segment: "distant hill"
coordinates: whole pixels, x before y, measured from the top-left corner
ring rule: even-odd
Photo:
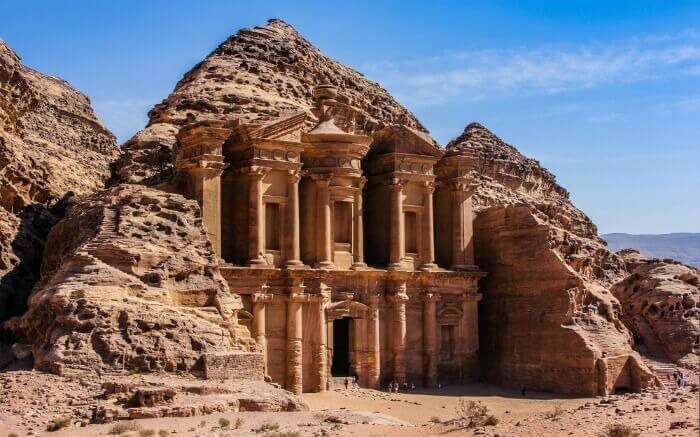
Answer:
[[[602,238],[607,241],[609,247],[612,251],[616,251],[627,248],[633,248],[638,250],[645,256],[649,258],[671,258],[686,264],[700,268],[700,233],[680,233],[660,234],[656,235],[650,234],[641,234],[612,233],[602,235]]]

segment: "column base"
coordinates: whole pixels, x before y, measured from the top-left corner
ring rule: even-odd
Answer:
[[[303,269],[308,267],[302,261],[298,260],[287,260],[285,264],[285,268],[290,269]]]
[[[363,262],[354,262],[350,268],[352,270],[363,270],[368,268],[367,264]]]
[[[322,269],[331,270],[336,269],[336,268],[335,264],[331,261],[321,261],[315,265],[315,268]]]
[[[432,263],[426,263],[422,265],[421,265],[419,269],[423,271],[431,271],[438,270],[439,268],[437,265],[437,264],[430,262]]]
[[[257,257],[259,258],[255,258],[248,261],[248,265],[251,267],[264,268],[269,267],[269,265],[266,259],[262,257]]]

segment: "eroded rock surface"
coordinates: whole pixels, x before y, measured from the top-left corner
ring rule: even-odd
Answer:
[[[556,183],[555,176],[533,159],[524,156],[517,149],[503,141],[479,123],[470,123],[462,134],[447,145],[447,153],[459,153],[469,158],[472,164],[466,168],[475,189],[473,200],[475,212],[494,206],[527,204],[543,223],[557,229],[551,242],[565,261],[585,279],[598,282],[605,286],[609,286],[626,275],[624,263],[621,258],[607,250],[605,243],[598,235],[596,227],[589,217],[571,203],[568,191]]]
[[[633,350],[631,335],[620,319],[620,304],[610,292],[610,286],[627,275],[626,265],[621,257],[608,251],[591,220],[571,203],[568,192],[556,183],[555,177],[535,160],[526,157],[480,124],[473,123],[447,146],[448,153],[458,153],[468,158],[465,170],[474,188],[476,264],[489,274],[481,283],[484,294],[479,313],[481,338],[480,351],[484,371],[490,379],[514,386],[520,385],[559,392],[585,394],[605,393],[615,389],[613,380],[615,371],[630,374],[625,384],[642,386],[654,383],[652,375]]]
[[[475,222],[477,263],[490,274],[483,280],[484,298],[480,303],[480,352],[483,370],[489,379],[503,384],[571,394],[605,394],[621,388],[637,390],[655,384],[654,377],[631,348],[630,334],[621,321],[619,302],[602,286],[585,280],[567,263],[552,243],[558,230],[543,220],[526,204],[487,208],[478,215]]]
[[[4,41],[0,41],[0,321],[24,311],[27,297],[38,276],[44,241],[50,228],[61,214],[60,200],[68,193],[87,194],[101,188],[110,174],[110,162],[119,155],[114,136],[99,122],[92,109],[88,98],[63,80],[42,74],[23,65],[19,57]]]
[[[184,76],[169,97],[149,111],[149,125],[122,146],[126,153],[115,165],[115,181],[157,183],[169,176],[176,133],[181,126],[187,123],[204,119],[228,120],[238,118],[246,122],[254,120],[269,121],[286,112],[305,111],[309,113],[309,126],[313,124],[313,90],[315,86],[326,83],[336,85],[346,98],[335,109],[335,121],[342,128],[348,129],[351,122],[358,132],[369,133],[386,124],[403,124],[418,130],[425,130],[412,114],[376,83],[368,80],[361,74],[327,57],[282,20],[271,20],[264,26],[240,30],[237,34],[229,38]],[[355,119],[350,117],[351,108],[358,110]]]
[[[668,260],[647,260],[639,256],[639,252],[627,250],[622,253],[630,266],[631,275],[613,286],[612,291],[621,304],[623,321],[634,334],[635,338],[646,350],[650,355],[660,358],[666,358],[696,367],[700,343],[700,295],[698,269]]]
[[[202,224],[198,204],[177,195],[139,186],[121,185],[88,197],[71,206],[65,218],[51,230],[47,243],[41,278],[30,298],[28,312],[20,318],[11,319],[7,324],[24,342],[33,345],[34,367],[58,373],[75,370],[119,369],[181,371],[196,371],[204,354],[256,351],[257,347],[245,327],[238,324],[237,314],[241,307],[240,297],[230,292],[219,271],[218,262]]]

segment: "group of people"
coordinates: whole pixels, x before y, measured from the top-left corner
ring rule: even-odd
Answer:
[[[396,381],[393,381],[389,383],[388,387],[388,391],[391,393],[398,393],[400,389],[401,385]],[[403,382],[403,390],[406,391],[415,391],[416,387],[414,383]]]

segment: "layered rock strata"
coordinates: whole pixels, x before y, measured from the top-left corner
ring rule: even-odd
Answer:
[[[308,125],[312,126],[315,120],[313,90],[317,85],[332,84],[343,90],[343,99],[334,109],[335,122],[344,130],[367,134],[387,124],[402,124],[421,131],[426,131],[415,117],[378,84],[367,79],[360,73],[327,57],[282,20],[274,19],[263,26],[241,30],[225,41],[183,77],[169,96],[150,111],[148,126],[123,145],[125,154],[114,166],[114,182],[159,183],[170,175],[175,136],[180,127],[188,123],[206,119],[227,120],[238,118],[243,122],[263,123],[274,119],[285,113],[304,111],[309,114]]]
[[[256,351],[257,347],[245,327],[238,324],[237,314],[241,307],[240,297],[230,292],[219,271],[218,262],[204,229],[198,204],[180,196],[138,186],[124,185],[90,196],[71,206],[65,218],[50,231],[40,280],[29,299],[29,311],[20,318],[13,318],[7,323],[20,339],[32,346],[35,367],[61,374],[74,370],[121,369],[179,371],[199,371],[208,356]],[[235,376],[237,369],[230,369],[230,376]]]
[[[625,251],[624,255],[630,266],[631,275],[612,287],[612,292],[620,302],[622,310],[622,320],[633,333],[637,343],[642,346],[649,355],[659,358],[666,358],[691,366],[698,367],[697,355],[700,351],[700,302],[699,275],[697,269],[669,260],[647,260],[640,257],[637,251]]]
[[[87,194],[101,188],[110,174],[110,162],[119,155],[114,136],[99,122],[92,109],[88,98],[60,79],[42,74],[23,65],[19,56],[0,39],[0,321],[24,311],[27,297],[38,276],[44,241],[50,228],[63,211],[59,201],[68,193]]]

